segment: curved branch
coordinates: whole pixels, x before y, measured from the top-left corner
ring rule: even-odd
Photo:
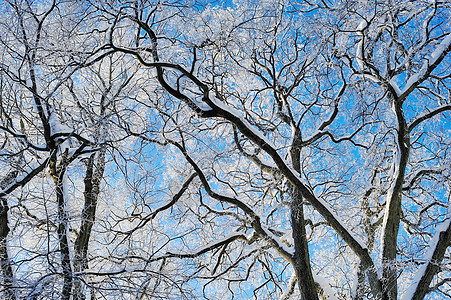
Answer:
[[[438,227],[431,241],[429,250],[425,256],[425,262],[418,270],[412,284],[405,293],[402,298],[402,300],[420,300],[424,298],[427,292],[429,292],[428,288],[434,276],[436,275],[440,268],[440,264],[444,257],[446,250],[450,244],[451,240],[451,219],[449,218]]]
[[[239,151],[247,158],[251,161],[257,166],[264,172],[271,174],[279,174],[279,173],[278,169],[272,166],[266,164],[262,162],[258,156],[254,154],[251,154],[245,151],[241,145],[238,136],[236,128],[234,126],[233,130],[235,143]]]
[[[399,97],[400,101],[402,101],[407,98],[408,95],[423,82],[428,79],[433,70],[438,66],[445,57],[451,50],[451,33],[449,33],[444,39],[437,47],[433,53],[431,54],[429,59],[426,59],[421,68],[418,72],[410,77],[407,82]]]
[[[178,143],[174,141],[167,141],[179,149],[197,173],[203,185],[205,190],[210,197],[219,201],[231,204],[236,206],[246,213],[247,216],[250,217],[252,226],[257,234],[266,239],[277,252],[288,261],[292,264],[293,256],[292,251],[286,246],[280,242],[278,240],[270,230],[261,224],[259,216],[246,204],[235,197],[231,197],[226,195],[219,194],[213,191],[205,176],[203,172],[200,168],[195,162],[189,155],[184,147]]]
[[[48,157],[46,160],[37,167],[30,172],[23,176],[22,179],[17,180],[5,188],[0,191],[0,198],[5,196],[9,194],[19,187],[23,187],[24,186],[32,179],[38,174],[45,169],[45,167],[48,165],[49,159]]]
[[[244,235],[240,234],[233,234],[231,235],[226,237],[220,240],[199,248],[189,253],[175,253],[167,252],[167,254],[163,257],[168,258],[174,257],[179,258],[194,258],[199,256],[205,253],[218,248],[229,245],[231,243],[237,240],[242,240],[247,241],[246,237]]]
[[[439,107],[432,111],[416,118],[408,127],[408,131],[411,132],[412,132],[412,130],[422,122],[427,120],[445,111],[450,111],[451,109],[451,104],[447,104]]]
[[[412,188],[415,183],[423,176],[431,174],[441,174],[443,171],[443,169],[422,169],[415,173],[415,175],[405,184],[404,184],[402,189],[404,190],[408,190]]]
[[[164,89],[171,95],[184,102],[201,117],[217,117],[222,118],[230,122],[238,128],[242,133],[270,156],[279,170],[294,186],[298,187],[304,198],[311,203],[314,208],[323,216],[333,229],[337,232],[360,259],[368,274],[371,286],[375,295],[380,295],[382,292],[382,285],[376,273],[376,268],[367,248],[360,240],[355,237],[350,229],[346,227],[342,221],[334,214],[328,204],[316,197],[313,193],[302,181],[296,171],[291,168],[280,155],[278,151],[261,132],[254,128],[238,111],[231,107],[220,101],[221,95],[217,98],[212,95],[206,84],[203,83],[187,70],[176,64],[164,63],[159,62],[157,50],[157,38],[155,34],[149,27],[138,20],[134,20],[148,33],[152,43],[152,54],[155,62],[147,63],[137,52],[133,50],[116,47],[117,51],[121,51],[135,56],[143,66],[153,67],[156,69],[158,80]],[[205,177],[200,169],[187,153],[185,149],[176,143],[174,143],[180,150],[196,171],[207,192],[211,197],[220,201],[232,204],[237,206],[245,212],[252,220],[252,224],[255,230],[264,237],[268,238],[277,250],[288,259],[291,259],[291,253],[285,249],[271,237],[270,232],[265,231],[261,226],[259,218],[250,207],[235,198],[229,197],[215,193],[210,187]],[[179,71],[197,85],[203,93],[202,103],[207,104],[210,109],[206,110],[202,109],[196,101],[181,93],[170,86],[166,81],[164,77],[164,67],[170,67]]]

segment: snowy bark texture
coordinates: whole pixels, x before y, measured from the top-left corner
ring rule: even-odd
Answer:
[[[0,41],[0,163],[0,280],[0,297],[7,299],[208,299],[227,298],[250,299],[430,299],[451,297],[450,245],[451,241],[451,10],[450,1],[293,1],[287,0],[211,2],[207,1],[8,1],[1,2]]]

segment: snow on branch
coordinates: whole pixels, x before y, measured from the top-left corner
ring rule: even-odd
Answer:
[[[403,190],[407,190],[411,189],[414,185],[422,176],[426,176],[432,174],[440,174],[445,170],[442,168],[437,168],[433,169],[425,168],[421,168],[421,169],[417,171],[414,175],[410,176],[411,177],[409,181],[404,183],[403,188]]]
[[[356,51],[356,58],[359,72],[364,70],[365,63],[364,56],[364,36],[363,32],[368,26],[368,24],[366,20],[362,20],[356,29],[356,30],[361,38],[359,42],[358,43]]]
[[[338,300],[338,299],[335,294],[329,281],[325,278],[317,274],[318,275],[314,275],[314,279],[316,284],[318,284],[321,289],[323,293],[323,299],[334,300]]]
[[[449,33],[437,47],[434,51],[429,58],[426,58],[420,70],[415,74],[410,77],[407,81],[403,89],[399,98],[402,100],[406,98],[413,90],[425,80],[426,80],[431,73],[440,63],[444,58],[451,50],[451,33]]]
[[[6,127],[0,125],[0,131],[3,131],[9,134],[18,139],[26,146],[38,151],[47,151],[48,149],[49,148],[45,145],[36,145],[31,142],[25,134],[18,132],[10,128]]]
[[[1,190],[0,191],[0,198],[5,196],[9,194],[19,187],[21,187],[25,185],[38,174],[45,169],[49,161],[49,158],[45,160],[34,169],[27,173],[19,177],[14,180],[7,186]]]
[[[212,189],[206,177],[203,172],[193,159],[189,155],[184,147],[178,143],[173,141],[167,141],[179,149],[196,172],[205,190],[209,196],[216,200],[234,205],[241,209],[250,219],[253,228],[259,236],[267,240],[276,251],[283,257],[289,261],[292,261],[293,255],[293,250],[281,242],[279,238],[272,233],[268,228],[261,224],[261,217],[250,207],[247,204],[233,196],[230,196],[218,193]]]
[[[345,240],[356,252],[366,251],[366,247],[363,242],[354,237],[351,230],[347,228],[343,221],[338,218],[327,204],[316,197],[302,182],[298,175],[279,154],[276,147],[259,131],[256,129],[245,119],[241,115],[237,110],[228,106],[219,100],[215,96],[210,95],[208,104],[222,116],[233,123],[244,134],[271,156],[281,173],[285,175],[289,181],[300,188],[304,196],[323,216],[329,223]]]
[[[291,276],[287,287],[283,293],[280,297],[279,300],[289,300],[292,295],[294,292],[297,280],[297,278],[295,272],[293,272],[293,274]]]
[[[222,238],[203,246],[191,251],[182,253],[177,253],[167,252],[167,254],[163,257],[166,258],[174,257],[181,258],[194,258],[199,256],[205,253],[223,246],[225,246],[237,240],[242,240],[247,241],[246,237],[244,235],[235,233],[234,234],[230,234]]]
[[[410,132],[417,126],[422,122],[431,118],[445,111],[451,111],[451,104],[445,104],[447,105],[443,105],[433,110],[418,117],[410,124],[408,128],[409,132]]]
[[[294,255],[294,248],[286,245],[281,241],[279,237],[274,234],[267,226],[261,225],[263,226],[261,226],[267,237],[273,242],[275,241],[278,246],[284,250],[284,252],[289,253],[291,257],[292,256]]]
[[[451,241],[451,219],[449,214],[448,217],[443,223],[436,227],[436,231],[433,237],[429,243],[429,249],[424,257],[424,264],[419,268],[410,285],[401,298],[402,300],[423,299],[428,290],[430,284],[433,278],[439,270],[441,261],[443,260],[445,253]]]

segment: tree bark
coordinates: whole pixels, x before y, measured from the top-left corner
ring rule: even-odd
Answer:
[[[313,277],[311,268],[305,227],[302,197],[298,190],[294,188],[292,193],[291,212],[291,218],[292,234],[294,242],[295,251],[294,254],[294,267],[297,278],[299,288],[301,293],[302,299],[318,299],[318,295],[315,282]]]
[[[447,249],[451,242],[451,222],[449,222],[447,228],[442,231],[437,233],[438,235],[438,240],[436,245],[429,260],[424,264],[427,264],[419,269],[424,268],[422,275],[417,284],[415,291],[412,296],[411,300],[422,300],[426,295],[429,291],[429,287],[434,277],[440,269],[440,265],[445,255]]]
[[[62,158],[59,167],[57,164],[56,150],[53,151],[49,166],[51,175],[56,185],[57,208],[58,222],[57,232],[58,236],[61,259],[61,264],[63,276],[63,285],[61,295],[61,300],[69,300],[72,293],[73,279],[73,272],[71,262],[69,247],[69,242],[67,234],[68,219],[68,215],[65,209],[66,200],[65,197],[65,174],[67,167],[67,151],[62,154]]]
[[[13,286],[13,278],[14,274],[12,269],[11,262],[8,252],[7,238],[10,231],[8,214],[9,210],[9,206],[6,198],[2,197],[0,199],[0,263],[3,280],[4,291],[4,295],[5,299],[10,300],[16,299]],[[0,182],[0,188],[3,189],[5,188],[17,177],[18,173],[17,169],[8,173],[6,177]]]
[[[303,199],[301,191],[296,187],[291,185],[291,217],[292,235],[294,242],[294,267],[297,280],[301,295],[301,299],[309,299],[313,300],[318,299],[318,295],[311,268],[306,233],[303,206]],[[295,170],[300,174],[300,153],[299,149],[293,147],[291,150],[292,163]]]
[[[87,268],[88,268],[88,250],[89,242],[96,215],[97,202],[100,188],[100,183],[103,176],[105,161],[104,162],[105,154],[105,150],[101,149],[96,162],[96,155],[95,153],[90,156],[87,163],[86,175],[84,180],[85,186],[84,197],[85,203],[82,211],[80,231],[75,242],[74,267],[75,272],[81,272]],[[86,299],[85,293],[83,289],[83,284],[81,280],[77,280],[74,285],[74,300],[82,300]]]
[[[15,299],[15,295],[13,289],[13,272],[8,252],[7,237],[10,231],[8,218],[8,213],[9,209],[8,204],[5,198],[0,198],[0,262],[2,273],[4,290],[5,290],[4,296],[6,300]]]
[[[395,111],[398,125],[396,144],[398,148],[393,160],[394,174],[394,182],[390,192],[387,197],[386,210],[384,221],[384,226],[382,252],[383,276],[383,299],[397,300],[397,292],[397,284],[398,270],[396,265],[397,245],[397,238],[402,210],[401,206],[402,198],[402,191],[407,165],[409,158],[410,142],[408,128],[404,115],[402,107],[402,102],[395,98],[393,106]]]

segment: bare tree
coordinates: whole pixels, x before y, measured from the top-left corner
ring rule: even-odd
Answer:
[[[306,226],[311,226],[313,240],[326,238],[319,228],[329,227],[343,240],[352,255],[338,247],[338,254],[358,258],[358,284],[350,293],[358,298],[367,297],[366,281],[374,298],[397,299],[399,277],[411,278],[411,287],[405,290],[404,297],[423,298],[429,289],[434,276],[440,277],[439,271],[449,243],[448,190],[448,172],[431,166],[449,164],[449,158],[428,147],[429,143],[445,140],[446,132],[440,124],[446,124],[450,107],[448,94],[450,34],[446,27],[450,6],[443,1],[413,6],[409,3],[381,2],[371,3],[339,3],[334,6],[322,2],[298,7],[279,2],[263,7],[237,7],[235,11],[210,7],[210,15],[206,17],[172,15],[171,22],[178,24],[191,17],[197,22],[194,28],[172,26],[170,30],[163,30],[157,4],[153,10],[127,6],[119,10],[108,39],[109,49],[132,55],[145,67],[153,69],[160,85],[174,98],[182,101],[198,116],[204,119],[205,129],[217,134],[217,128],[221,126],[235,146],[241,157],[253,162],[260,171],[287,180],[288,207],[291,212],[291,228],[272,227],[261,222],[276,212],[262,197],[268,195],[264,188],[252,196],[255,202],[244,199],[246,187],[258,189],[248,177],[246,183],[236,184],[242,159],[234,171],[224,171],[221,153],[210,166],[202,167],[195,160],[207,160],[206,150],[202,150],[203,133],[189,128],[175,111],[165,118],[174,124],[169,132],[179,131],[179,138],[169,137],[167,132],[153,139],[176,146],[196,172],[207,195],[225,205],[239,208],[234,214],[240,223],[242,235],[235,238],[243,239],[247,230],[253,231],[256,238],[279,253],[294,269],[303,298],[313,299],[317,297],[309,256]],[[419,223],[428,228],[436,227],[436,231],[422,231],[424,255],[403,252],[409,231],[399,234],[401,221],[410,226],[409,216],[420,210]],[[114,38],[115,27],[131,21],[138,26],[135,45]],[[426,175],[425,186],[439,185],[440,196],[413,192]],[[309,204],[320,216],[305,221],[302,206]],[[413,262],[426,261],[415,272],[402,271]],[[287,248],[281,239],[287,229],[294,238]],[[206,146],[218,152],[233,151],[225,141],[220,147]],[[225,249],[223,239],[209,245],[208,250]],[[320,27],[314,25],[309,14],[325,17]],[[214,189],[213,185],[229,191],[233,196],[227,196]],[[209,213],[232,215],[228,209],[218,212],[210,208]],[[380,253],[382,261],[375,261],[370,253]],[[410,32],[414,26],[421,26],[420,35]],[[321,257],[313,261],[322,266],[321,251],[313,251]],[[375,239],[380,233],[382,242],[375,248]],[[426,204],[416,199],[419,195],[427,198]],[[194,256],[178,252],[177,257],[190,257]],[[438,125],[432,136],[427,132]],[[422,218],[434,211],[435,217]],[[196,255],[204,254],[204,248],[200,248]],[[366,244],[357,235],[367,239]],[[259,176],[264,183],[267,178]],[[194,153],[203,153],[203,158]]]

